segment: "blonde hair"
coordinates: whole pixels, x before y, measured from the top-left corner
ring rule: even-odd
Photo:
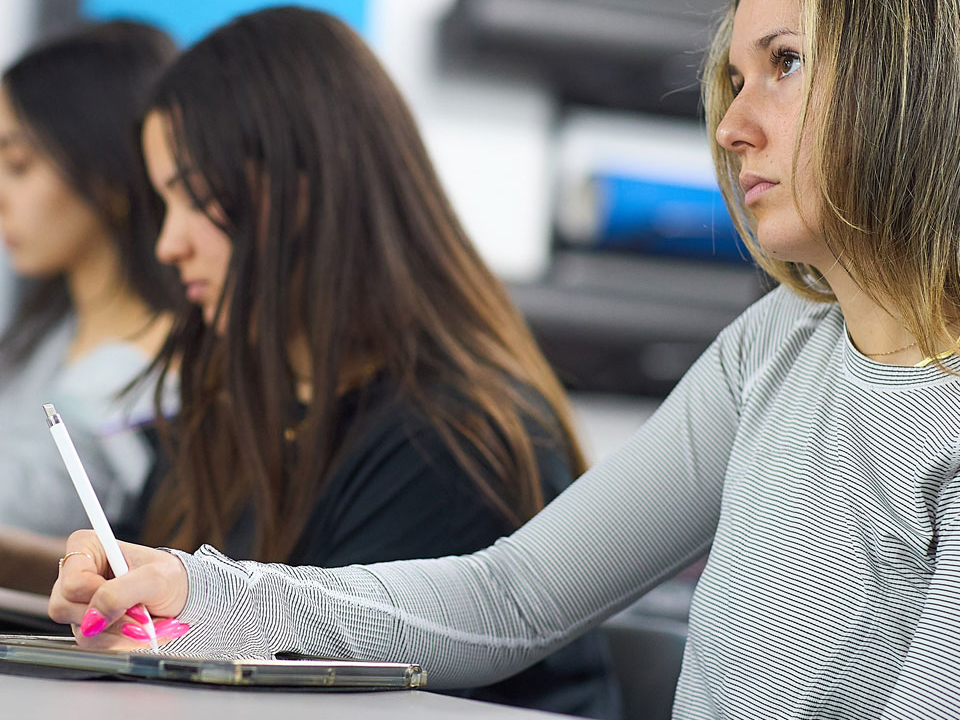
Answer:
[[[801,0],[805,83],[800,126],[807,131],[821,212],[820,229],[829,249],[859,286],[875,301],[900,318],[924,355],[936,355],[960,314],[960,0],[898,0],[858,3],[848,0]],[[728,71],[733,19],[739,0],[735,0],[721,22],[707,58],[703,81],[704,102],[718,180],[734,221],[752,255],[765,271],[803,296],[820,301],[834,301],[831,289],[813,267],[773,259],[762,252],[738,182],[739,157],[716,143],[715,133],[734,97]],[[800,132],[792,170],[796,177]]]

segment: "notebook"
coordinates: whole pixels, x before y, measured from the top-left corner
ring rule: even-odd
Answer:
[[[396,690],[423,687],[426,682],[426,674],[417,664],[291,657],[274,660],[222,660],[137,652],[80,649],[72,637],[25,635],[0,635],[0,673],[69,679],[95,679],[110,678],[220,686],[314,690]]]

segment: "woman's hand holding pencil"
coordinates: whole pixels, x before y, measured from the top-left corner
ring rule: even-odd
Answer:
[[[120,578],[114,578],[104,549],[93,530],[81,530],[72,534],[67,541],[65,558],[50,597],[49,614],[55,621],[72,624],[78,644],[88,647],[116,649],[143,648],[150,640],[141,623],[145,618],[141,605],[153,616],[158,642],[167,642],[185,634],[190,628],[175,619],[186,604],[188,585],[186,571],[178,558],[170,553],[127,543],[119,543],[130,570]]]

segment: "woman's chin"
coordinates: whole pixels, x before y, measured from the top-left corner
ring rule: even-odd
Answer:
[[[22,258],[12,254],[8,256],[8,264],[15,273],[26,278],[39,279],[46,279],[51,278],[63,272],[62,268],[51,268],[48,264],[40,262],[34,262],[27,258]]]
[[[777,261],[806,264],[815,266],[826,257],[832,257],[821,234],[811,229],[817,225],[804,219],[791,204],[790,208],[778,207],[754,207],[755,230],[757,243],[767,257]]]
[[[798,235],[794,233],[788,233],[782,230],[766,229],[761,224],[757,230],[757,241],[764,254],[769,258],[777,261],[812,265],[816,266],[818,260],[822,258],[826,249],[823,243],[808,234]]]

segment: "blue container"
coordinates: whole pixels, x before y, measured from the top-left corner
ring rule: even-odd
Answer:
[[[154,24],[170,33],[178,42],[185,46],[194,42],[234,17],[268,7],[292,4],[328,12],[342,19],[363,36],[368,30],[368,0],[310,0],[298,2],[287,0],[167,0],[160,2],[146,2],[142,0],[82,0],[80,7],[82,15],[91,19],[106,20],[120,18],[135,19]]]
[[[749,255],[741,242],[718,189],[695,187],[634,177],[603,174],[592,177],[597,216],[595,243],[603,248],[632,249],[646,253],[732,261],[749,261]]]

